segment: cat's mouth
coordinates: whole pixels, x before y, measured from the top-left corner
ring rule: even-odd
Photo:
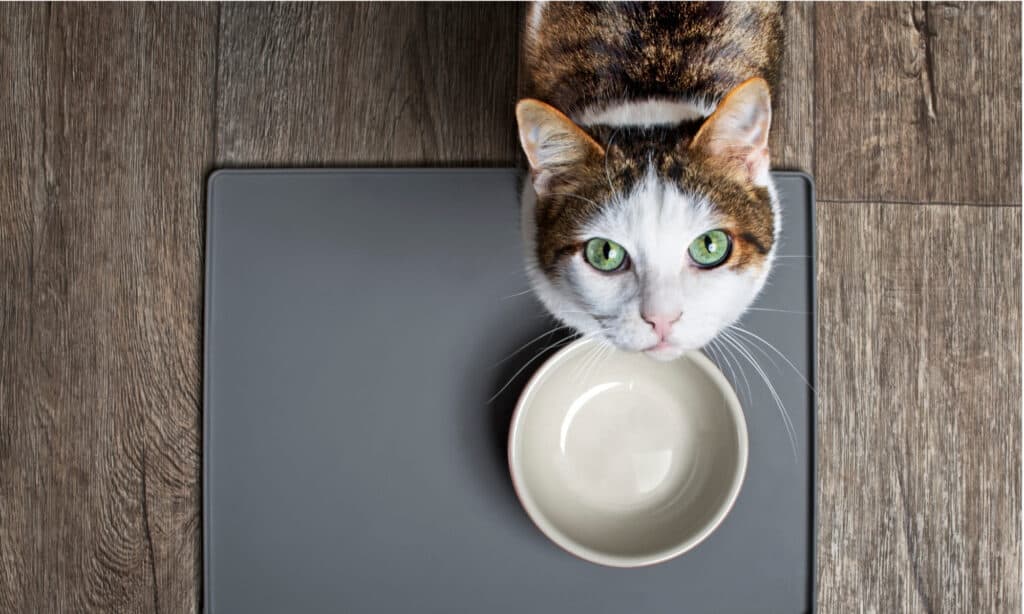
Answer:
[[[678,357],[682,352],[678,346],[670,342],[664,340],[654,345],[642,350],[644,354],[657,360],[664,361],[672,360]]]

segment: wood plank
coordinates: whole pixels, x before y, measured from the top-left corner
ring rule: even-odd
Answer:
[[[1020,357],[1021,344],[1020,209],[1015,207],[959,207],[826,202],[819,205],[819,423],[818,446],[819,489],[818,596],[822,612],[1012,612],[1021,610]]]
[[[200,363],[203,179],[211,155],[216,5],[97,5],[56,4],[4,8],[2,121],[6,152],[11,133],[26,157],[5,162],[0,178],[4,276],[3,358],[0,362],[2,520],[0,534],[3,551],[0,609],[26,612],[197,611],[199,575]]]
[[[44,177],[40,171],[43,159],[42,108],[45,61],[46,6],[42,4],[22,4],[5,7],[0,25],[0,110],[0,612],[30,612],[46,581],[47,570],[40,556],[34,556],[43,528],[37,513],[43,493],[36,487],[35,462],[41,443],[38,430],[32,427],[29,407],[33,394],[31,363],[24,359],[33,331],[32,306],[28,298],[32,282],[33,210],[46,202]]]
[[[816,162],[819,196],[825,200],[863,200],[889,202],[986,203],[1021,204],[1021,126],[1020,3],[936,3],[829,3],[816,6],[815,126],[817,147]]]
[[[218,164],[227,165],[449,164],[454,165],[513,164],[517,157],[513,121],[517,68],[518,5],[483,3],[445,4],[423,3],[341,3],[337,4],[223,5],[218,82]]]
[[[791,3],[784,3],[783,14],[785,34],[784,52],[777,91],[773,93],[774,103],[770,148],[772,156],[772,166],[777,169],[798,170],[813,173],[814,131],[814,109],[813,100],[814,78],[814,16],[816,8],[814,3]]]

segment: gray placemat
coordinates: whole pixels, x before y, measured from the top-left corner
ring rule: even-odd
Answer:
[[[518,392],[542,357],[528,366],[492,404],[486,400],[543,347],[544,340],[499,365],[512,351],[554,325],[531,296],[522,270],[515,169],[235,170],[214,172],[209,183],[207,240],[204,471],[204,608],[213,614],[277,612],[668,613],[785,613],[811,610],[813,561],[813,393],[797,374],[813,382],[813,188],[806,175],[777,173],[784,205],[784,228],[777,266],[761,299],[741,324],[785,353],[786,361],[767,348],[751,350],[787,407],[797,436],[795,456],[775,402],[751,366],[722,365],[744,404],[750,435],[750,464],[737,504],[718,530],[694,551],[667,563],[640,569],[610,569],[575,559],[544,539],[521,509],[510,486],[505,459],[508,421]]]

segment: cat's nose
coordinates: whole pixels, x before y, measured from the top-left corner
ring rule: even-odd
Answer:
[[[668,336],[671,330],[672,325],[681,318],[681,311],[670,314],[650,314],[646,313],[642,314],[642,318],[653,327],[660,340],[664,341]]]

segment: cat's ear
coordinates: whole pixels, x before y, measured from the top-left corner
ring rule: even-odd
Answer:
[[[768,139],[771,120],[771,101],[768,83],[762,78],[752,78],[735,87],[721,101],[712,115],[706,119],[691,143],[690,148],[700,150],[710,159],[730,172],[759,185],[764,185],[768,182],[770,165],[768,146]]]
[[[547,181],[556,174],[604,156],[604,150],[594,139],[562,113],[550,105],[534,99],[523,99],[515,106],[520,140],[532,171],[535,188],[541,194]]]

